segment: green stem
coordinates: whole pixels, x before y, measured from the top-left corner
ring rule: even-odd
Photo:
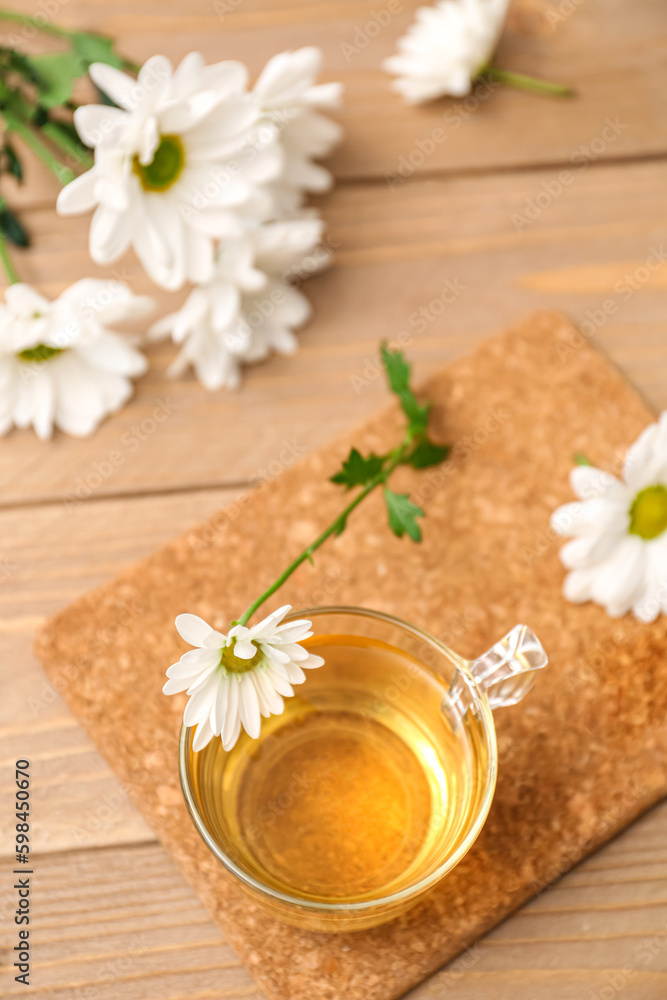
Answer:
[[[313,553],[333,534],[337,532],[357,506],[378,486],[384,484],[394,470],[402,461],[412,443],[413,436],[409,433],[402,443],[389,454],[387,463],[384,467],[337,516],[331,524],[291,562],[283,572],[244,612],[238,620],[239,624],[245,625],[255,612],[269,597],[273,595],[302,563],[311,558]]]
[[[4,234],[0,233],[0,262],[6,274],[8,286],[20,282],[20,280],[12,261]],[[5,207],[4,199],[0,199],[0,209]]]
[[[49,139],[63,151],[75,158],[78,164],[88,169],[93,166],[94,160],[65,130],[61,128],[58,122],[48,121],[40,128],[44,134]]]
[[[565,97],[573,96],[575,92],[572,86],[541,80],[527,75],[499,69],[491,66],[485,66],[479,73],[491,80],[502,83],[515,88],[542,95]]]
[[[13,115],[5,112],[4,115],[7,128],[20,136],[29,147],[55,175],[61,184],[67,184],[75,178],[75,173],[69,168],[60,162],[32,131],[27,125]]]
[[[40,31],[60,37],[70,37],[71,32],[48,21],[43,17],[39,18],[17,12],[0,9],[0,20],[8,20],[28,25]]]

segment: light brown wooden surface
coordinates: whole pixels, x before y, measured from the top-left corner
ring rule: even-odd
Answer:
[[[278,474],[282,467],[375,409],[385,394],[373,360],[379,338],[411,332],[408,348],[422,375],[535,306],[558,307],[583,323],[610,298],[619,307],[594,334],[597,341],[657,409],[667,405],[667,265],[643,280],[642,266],[651,253],[667,251],[666,118],[664,99],[667,17],[662,0],[520,1],[514,5],[499,57],[505,66],[575,83],[581,96],[563,104],[499,90],[469,113],[455,102],[408,110],[390,92],[379,66],[416,5],[408,2],[379,34],[350,54],[378,3],[242,0],[220,18],[209,0],[133,3],[71,0],[60,9],[61,23],[116,33],[125,52],[139,60],[158,50],[176,58],[196,46],[210,59],[235,55],[256,71],[275,50],[315,43],[326,51],[326,76],[346,82],[345,142],[332,161],[339,186],[321,202],[335,252],[333,269],[303,286],[316,311],[296,359],[275,359],[250,371],[240,394],[207,394],[191,379],[171,384],[163,374],[174,349],[162,344],[150,349],[153,366],[130,405],[85,442],[58,436],[48,446],[21,432],[0,440],[0,594],[2,791],[8,803],[12,762],[20,755],[33,760],[36,864],[33,987],[25,991],[4,969],[0,995],[27,994],[46,1000],[94,997],[100,1000],[172,1000],[258,997],[255,986],[53,689],[31,655],[32,633],[44,616],[227,502],[251,482]],[[413,997],[461,1000],[601,1000],[606,997],[658,1000],[667,994],[667,806],[661,806],[416,991]],[[86,253],[87,218],[59,220],[51,208],[56,189],[37,167],[24,188],[8,195],[22,206],[36,245],[16,260],[22,276],[51,294],[82,275],[97,273]],[[3,805],[0,852],[3,857],[2,945],[12,948],[9,865],[11,817]],[[436,298],[448,278],[466,289],[422,330],[409,317]],[[448,135],[403,184],[385,178],[394,173],[442,125]],[[515,216],[540,195],[540,216],[517,232]],[[141,291],[149,287],[130,258],[117,268]],[[620,122],[619,135],[596,154],[606,119]],[[109,476],[98,475],[110,452],[119,449],[124,459]],[[583,144],[593,157],[585,169],[571,161]],[[569,169],[574,180],[558,194],[558,174]],[[627,274],[638,287],[629,294],[617,288]],[[172,302],[157,294],[162,311]]]

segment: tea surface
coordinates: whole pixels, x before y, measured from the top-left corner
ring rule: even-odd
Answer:
[[[440,709],[445,691],[436,678],[405,653],[378,640],[340,635],[312,637],[307,646],[325,659],[325,666],[309,673],[295,698],[287,699],[284,714],[264,721],[259,741],[242,737],[231,752],[226,753],[217,739],[196,756],[195,790],[211,833],[237,864],[267,885],[301,898],[348,901],[383,895],[419,879],[454,850],[461,839],[477,779],[475,758],[464,724],[452,726]]]

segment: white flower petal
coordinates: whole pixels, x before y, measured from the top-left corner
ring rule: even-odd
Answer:
[[[274,631],[276,626],[280,623],[285,616],[291,609],[291,605],[284,605],[250,628],[250,633],[253,638],[263,638],[268,636]]]
[[[260,668],[253,672],[254,680],[260,695],[260,702],[267,715],[272,714],[277,715],[282,713],[284,709],[284,704],[283,699],[276,689],[272,682],[270,672],[265,668]]]
[[[58,213],[62,215],[78,214],[92,210],[98,202],[95,192],[97,176],[94,166],[62,188],[58,195],[56,206]]]
[[[126,114],[122,109],[106,105],[86,104],[80,106],[75,110],[73,118],[78,133],[84,143],[90,147],[95,147],[127,118]]]
[[[242,639],[235,642],[233,651],[235,655],[242,659],[251,659],[257,652],[256,646],[249,640],[245,639]]]
[[[596,564],[605,559],[624,536],[622,532],[613,532],[609,531],[605,534],[588,534],[575,538],[564,546],[560,551],[560,559],[564,566],[569,569],[582,568]]]
[[[132,94],[137,90],[137,81],[127,74],[113,67],[103,63],[92,63],[89,68],[89,73],[96,86],[105,94],[112,99],[116,105],[127,110],[132,108],[134,102]]]
[[[229,679],[227,704],[225,717],[221,732],[224,747],[227,749],[237,741],[240,725],[239,702],[239,685],[238,675],[232,675]]]
[[[284,664],[290,663],[290,658],[289,654],[283,652],[280,648],[264,642],[260,642],[260,647],[264,655],[269,662]]]
[[[566,599],[573,603],[582,603],[591,599],[597,572],[597,567],[585,569],[576,569],[569,573],[565,579],[563,587],[563,592]]]
[[[215,735],[207,719],[199,723],[194,735],[192,747],[195,752],[202,750],[214,737]]]
[[[241,722],[245,730],[251,738],[257,739],[260,733],[261,723],[261,717],[258,694],[250,673],[240,675],[239,690],[239,711]]]
[[[275,691],[285,697],[292,697],[294,693],[293,689],[287,678],[287,674],[280,665],[269,664],[263,668]]]
[[[214,701],[217,694],[217,675],[213,673],[208,677],[204,686],[195,692],[190,698],[184,712],[183,720],[185,725],[189,727],[197,724],[209,716]]]
[[[306,678],[300,666],[293,662],[289,662],[282,665],[291,684],[299,684],[304,682]]]
[[[648,562],[648,557],[645,543],[637,536],[626,536],[617,547],[613,554],[598,567],[598,572],[592,590],[593,600],[602,605],[613,605],[624,608],[621,614],[630,609],[640,591],[642,577]]]
[[[177,616],[175,623],[176,628],[182,638],[191,645],[202,647],[209,636],[214,630],[201,618],[193,614],[185,613]]]
[[[612,500],[618,498],[618,488],[622,491],[620,496],[624,498],[626,492],[623,486],[615,477],[604,471],[591,466],[575,466],[571,472],[570,483],[575,493],[583,500],[595,499],[601,497],[607,497]]]
[[[220,653],[206,649],[197,648],[184,653],[180,660],[176,663],[171,665],[167,670],[167,676],[181,678],[198,676],[204,671],[208,671],[218,665],[220,661]]]
[[[382,68],[398,76],[392,87],[413,103],[425,101],[444,95],[461,96],[470,91],[472,80],[478,76],[482,67],[488,63],[495,49],[507,12],[508,0],[440,0],[432,6],[418,8],[407,33],[398,42],[399,53],[385,60]]]
[[[220,735],[224,724],[229,695],[230,683],[228,677],[222,676],[220,680],[215,700],[212,706],[209,718],[210,725],[213,731],[216,735]]]
[[[169,678],[162,687],[162,692],[166,695],[171,695],[185,691],[188,687],[190,683],[190,678]]]
[[[223,747],[226,751],[230,751],[236,743],[240,734],[241,728],[241,721],[238,712],[234,717],[234,721],[233,726],[230,727],[225,736],[223,736]]]
[[[305,660],[300,662],[299,666],[304,669],[315,669],[325,665],[325,660],[320,656],[315,654],[309,653],[308,658]]]

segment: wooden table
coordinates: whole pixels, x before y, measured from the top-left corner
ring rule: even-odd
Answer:
[[[33,633],[44,617],[238,495],[373,410],[385,397],[381,379],[367,378],[379,340],[406,332],[418,374],[424,374],[535,307],[560,307],[585,327],[656,408],[667,405],[667,265],[648,272],[645,260],[667,258],[667,117],[664,94],[667,16],[662,0],[516,0],[500,48],[501,65],[576,84],[578,99],[557,102],[499,89],[469,101],[408,110],[392,95],[378,66],[408,22],[414,3],[406,0],[379,32],[367,27],[385,0],[219,0],[116,0],[71,0],[61,9],[61,23],[116,35],[122,51],[139,62],[158,50],[176,59],[196,47],[210,60],[242,57],[255,73],[273,52],[315,42],[325,50],[327,77],[346,81],[345,142],[332,160],[338,187],[320,202],[335,253],[333,268],[304,287],[316,310],[295,359],[276,359],[248,371],[241,392],[208,394],[191,379],[171,383],[164,374],[174,349],[164,344],[150,348],[151,367],[130,405],[86,441],[57,436],[47,445],[23,431],[0,441],[0,586],[3,692],[0,710],[6,801],[10,801],[12,763],[20,756],[32,761],[35,865],[33,996],[43,1000],[200,1000],[259,996],[253,982],[30,654]],[[414,999],[495,1000],[659,1000],[667,991],[667,804],[657,809],[493,932],[459,960],[414,991]],[[34,248],[16,259],[22,277],[52,295],[78,277],[98,273],[87,253],[87,218],[57,219],[53,180],[32,163],[27,185],[10,195],[33,234]],[[13,817],[3,808],[3,933],[14,916],[10,869]],[[132,258],[115,269],[140,291],[152,291]],[[448,280],[461,290],[437,316],[431,306]],[[5,971],[1,996],[23,995],[26,990]],[[429,319],[417,323],[414,313],[424,307]],[[13,928],[2,942],[15,945]],[[114,450],[123,460],[109,468]]]

